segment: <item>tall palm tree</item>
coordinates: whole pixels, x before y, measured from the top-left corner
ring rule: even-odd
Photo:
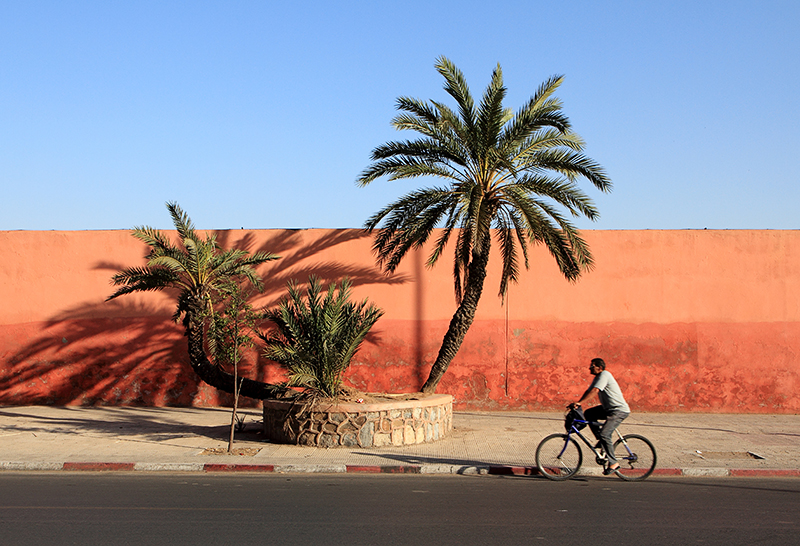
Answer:
[[[269,253],[259,252],[252,255],[241,249],[221,250],[212,232],[202,238],[198,235],[190,218],[176,203],[170,202],[167,206],[181,241],[179,246],[174,245],[162,232],[147,226],[134,228],[132,235],[151,247],[146,266],[127,268],[112,276],[112,284],[120,287],[107,301],[129,293],[161,290],[169,288],[178,289],[177,306],[173,318],[178,321],[182,320],[188,342],[190,364],[199,377],[211,386],[228,393],[235,393],[235,377],[219,366],[210,362],[205,351],[205,322],[214,312],[213,305],[214,297],[229,286],[231,281],[248,281],[261,290],[262,283],[254,267],[279,257]],[[253,380],[239,378],[240,395],[258,399],[274,398],[282,391],[280,387]]]
[[[544,244],[566,279],[574,281],[594,264],[585,240],[562,212],[595,220],[599,215],[592,200],[577,186],[583,178],[602,191],[610,191],[611,184],[602,167],[582,154],[584,144],[562,111],[562,103],[553,96],[564,77],[552,77],[543,83],[527,103],[515,113],[502,106],[506,93],[499,64],[478,106],[474,101],[462,72],[448,58],[440,57],[434,66],[445,79],[444,90],[456,101],[456,111],[440,102],[401,97],[396,104],[400,113],[391,122],[397,130],[412,130],[422,135],[415,140],[393,141],[373,149],[372,162],[361,174],[357,184],[364,186],[385,175],[391,180],[428,176],[442,178],[446,185],[415,190],[371,216],[364,225],[369,232],[377,229],[373,246],[381,266],[388,272],[394,271],[409,250],[423,246],[437,227],[442,227],[427,261],[429,267],[435,264],[455,232],[454,284],[457,307],[427,381],[421,390],[433,393],[457,351],[473,321],[482,290],[494,234],[503,260],[499,294],[504,298],[509,282],[518,282],[520,254],[527,269],[530,245]]]

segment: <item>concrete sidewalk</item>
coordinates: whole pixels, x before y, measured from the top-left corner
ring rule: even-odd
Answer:
[[[243,451],[244,455],[225,455],[231,410],[222,408],[30,407],[0,407],[0,470],[96,470],[198,472],[227,471],[274,472],[402,472],[425,473],[533,473],[536,447],[546,435],[563,431],[563,415],[556,413],[455,411],[453,435],[432,444],[372,449],[352,448],[312,448],[268,443],[262,440],[260,410],[242,409],[239,414],[246,416],[246,430],[237,433],[234,447]],[[638,413],[627,419],[620,428],[621,432],[645,435],[656,446],[658,459],[657,473],[662,475],[715,476],[800,476],[800,415],[663,414]],[[582,474],[601,475],[601,471],[585,448]]]

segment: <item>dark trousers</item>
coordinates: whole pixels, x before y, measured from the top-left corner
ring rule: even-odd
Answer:
[[[609,465],[613,465],[617,463],[614,452],[613,443],[613,433],[625,418],[629,416],[628,412],[614,411],[607,412],[602,406],[596,406],[585,410],[585,417],[590,423],[590,427],[594,435],[600,442],[608,458]],[[606,422],[602,424],[592,424],[598,421],[604,421]]]

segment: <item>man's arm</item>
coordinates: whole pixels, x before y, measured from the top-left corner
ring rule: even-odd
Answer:
[[[600,391],[597,387],[590,386],[584,393],[578,401],[570,405],[573,406],[581,406],[583,402],[587,400],[595,391]]]

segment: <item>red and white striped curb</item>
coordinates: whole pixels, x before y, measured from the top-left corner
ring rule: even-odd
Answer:
[[[66,462],[60,463],[38,462],[0,462],[0,471],[79,471],[102,472],[177,472],[214,473],[237,472],[262,473],[358,473],[381,474],[437,474],[506,475],[529,476],[538,474],[538,470],[534,467],[494,465],[478,466],[442,464],[432,465],[348,465],[344,464],[322,465],[289,465],[222,463],[143,463],[121,462]],[[800,469],[738,469],[716,468],[656,468],[652,476],[717,477],[800,477]],[[583,476],[597,476],[602,475],[601,469],[587,468],[579,473]]]

